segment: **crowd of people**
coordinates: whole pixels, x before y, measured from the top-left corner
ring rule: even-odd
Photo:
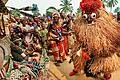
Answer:
[[[75,18],[71,15],[65,15],[61,13],[55,12],[53,12],[51,16],[40,16],[42,17],[36,16],[32,17],[24,16],[26,17],[14,16],[12,14],[8,20],[8,24],[7,27],[9,28],[11,39],[10,37],[11,43],[11,52],[12,56],[11,58],[13,62],[14,63],[9,63],[12,64],[13,68],[10,69],[10,68],[6,70],[7,77],[10,77],[10,80],[15,80],[16,78],[22,80],[30,79],[34,80],[35,77],[35,80],[39,78],[43,78],[43,74],[45,79],[46,77],[47,79],[47,72],[44,70],[47,70],[48,69],[47,64],[49,63],[50,59],[48,55],[53,55],[54,59],[54,63],[56,66],[60,66],[60,63],[63,63],[66,59],[66,55],[70,54],[69,53],[69,47],[70,49],[69,41],[70,41],[68,37],[73,33],[72,28],[72,22],[74,19]],[[15,75],[17,71],[20,74]],[[21,78],[21,72],[23,73]],[[26,72],[22,71],[25,70]],[[46,73],[44,73],[45,71]],[[4,79],[4,76],[3,77]]]
[[[67,55],[69,50],[68,43],[68,37],[72,32],[72,26],[71,28],[73,17],[69,15],[65,17],[57,12],[56,12],[52,14],[52,17],[47,17],[47,19],[43,17],[37,17],[37,16],[33,18],[27,17],[29,18],[25,17],[23,19],[17,16],[18,17],[11,17],[13,18],[9,19],[8,26],[10,31],[11,39],[11,40],[13,43],[21,48],[31,51],[35,52],[39,52],[40,53],[43,48],[47,50],[46,51],[50,53],[52,50],[52,53],[56,62],[58,63],[63,61],[66,60],[66,53]]]

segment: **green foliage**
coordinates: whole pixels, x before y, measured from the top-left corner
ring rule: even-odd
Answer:
[[[36,16],[40,15],[39,10],[37,6],[37,4],[32,4],[32,12],[34,16]]]
[[[57,9],[56,8],[51,6],[51,8],[50,6],[47,10],[46,8],[46,12],[50,12],[57,11]]]
[[[51,16],[53,12],[59,11],[54,7],[52,6],[46,9],[46,14],[47,16]]]
[[[20,16],[20,11],[17,9],[15,9],[11,11],[11,14],[16,17],[16,16]]]
[[[72,0],[61,0],[61,2],[60,7],[61,5],[60,11],[65,13],[72,12],[73,11],[73,7],[71,3]]]
[[[117,7],[114,11],[115,13],[120,12],[120,7]]]
[[[102,0],[105,6],[109,7],[111,10],[112,12],[112,8],[116,6],[118,4],[118,0]]]
[[[82,13],[83,12],[79,9],[81,8],[77,8],[77,10],[76,14],[78,15]]]

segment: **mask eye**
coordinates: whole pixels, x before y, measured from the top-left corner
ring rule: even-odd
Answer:
[[[83,14],[83,18],[86,19],[88,18],[87,14]]]
[[[91,16],[91,18],[96,18],[96,13],[92,13]]]

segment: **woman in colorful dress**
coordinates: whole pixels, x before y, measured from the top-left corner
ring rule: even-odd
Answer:
[[[52,23],[49,27],[49,31],[48,32],[49,36],[48,40],[50,41],[50,47],[54,56],[54,58],[57,63],[58,66],[59,64],[61,61],[61,60],[64,61],[66,56],[63,43],[64,38],[63,37],[61,33],[61,26],[59,22],[59,16],[60,18],[59,13],[53,13],[52,18],[53,16],[52,20],[53,18],[53,25]]]

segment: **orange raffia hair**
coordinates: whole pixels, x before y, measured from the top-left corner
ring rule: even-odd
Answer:
[[[102,4],[101,0],[82,0],[80,3],[80,8],[82,12],[87,12],[85,11],[90,12],[95,12],[99,9],[101,9],[99,8],[103,5]]]

